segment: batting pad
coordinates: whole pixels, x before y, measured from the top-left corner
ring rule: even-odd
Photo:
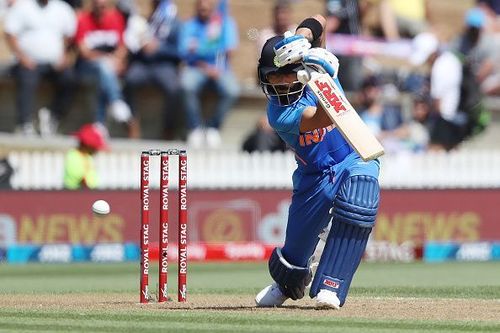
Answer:
[[[337,293],[341,306],[344,304],[352,279],[362,257],[371,231],[375,221],[379,203],[379,195],[380,191],[377,179],[370,176],[358,175],[346,179],[335,199],[332,211],[333,223],[318,267],[310,291],[310,297],[315,298],[320,289],[327,289]]]
[[[283,256],[280,248],[275,248],[269,260],[269,269],[271,276],[278,285],[282,293],[293,300],[295,300],[303,298],[305,294],[305,287],[311,282],[312,274],[309,267],[300,267],[290,264]]]

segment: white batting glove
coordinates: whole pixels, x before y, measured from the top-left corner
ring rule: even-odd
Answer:
[[[339,60],[335,55],[323,48],[311,48],[303,57],[304,64],[311,68],[320,73],[327,73],[333,78],[337,78],[339,67]]]
[[[276,45],[274,49],[276,54],[274,62],[277,67],[282,67],[289,64],[296,63],[302,61],[303,57],[311,47],[311,45],[307,39],[303,36],[299,35],[295,35],[288,31],[284,35],[284,39],[278,43]]]

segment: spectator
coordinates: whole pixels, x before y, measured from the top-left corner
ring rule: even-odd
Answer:
[[[363,83],[360,98],[362,105],[360,114],[362,119],[377,137],[383,142],[384,146],[388,152],[396,152],[404,148],[404,142],[408,135],[408,130],[401,113],[400,107],[396,105],[389,105],[383,102],[382,97],[382,86],[379,80],[376,76],[372,75],[366,78]]]
[[[408,138],[411,150],[416,151],[425,151],[429,148],[430,142],[430,133],[432,132],[437,119],[436,114],[432,112],[432,101],[429,95],[425,94],[418,94],[413,97],[412,118],[408,125],[408,131],[409,133]]]
[[[336,33],[354,35],[361,35],[361,22],[360,7],[357,0],[326,0],[327,20],[326,31],[329,33]],[[363,80],[362,63],[362,58],[358,56],[342,56],[338,55],[339,63],[339,80],[343,88],[348,91],[359,91]]]
[[[389,8],[394,14],[396,22],[398,33],[402,38],[413,38],[418,34],[426,30],[430,21],[429,0],[407,0],[403,1],[399,0],[388,0],[388,4]]]
[[[286,151],[286,145],[283,141],[270,125],[267,119],[267,115],[265,115],[260,116],[253,130],[245,139],[242,146],[243,150],[250,153],[256,151]],[[275,0],[272,13],[272,21],[271,26],[260,30],[256,43],[257,51],[259,55],[266,41],[270,38],[277,35],[282,35],[287,31],[295,31],[297,26],[292,23],[292,0]]]
[[[486,11],[488,16],[493,20],[496,20],[496,17],[500,16],[500,0],[477,0],[477,5],[481,8]]]
[[[32,116],[35,109],[36,92],[39,81],[43,78],[51,80],[55,86],[55,92],[51,110],[52,111],[50,133],[54,132],[57,128],[57,123],[67,112],[71,97],[73,76],[68,55],[69,42],[74,35],[76,27],[76,17],[70,6],[60,0],[17,0],[8,10],[5,20],[5,28],[7,42],[17,61],[13,72],[16,80],[17,132],[26,135],[35,135],[35,130],[32,120]]]
[[[217,9],[215,0],[196,0],[196,16],[188,20],[182,27],[180,41],[180,51],[187,64],[181,72],[181,86],[184,106],[186,111],[188,132],[187,143],[194,148],[201,148],[205,139],[208,147],[216,147],[221,144],[220,129],[226,115],[239,93],[239,85],[230,67],[230,59],[233,51],[237,45],[237,29],[234,20],[225,12],[224,8]],[[207,83],[211,85],[217,90],[218,98],[214,112],[206,123],[206,137],[202,126],[200,102],[200,93]],[[221,0],[222,6],[226,6],[225,0]]]
[[[481,9],[477,8],[472,8],[467,11],[465,17],[465,26],[461,34],[451,43],[451,47],[454,51],[459,53],[461,57],[467,58],[471,60],[477,57],[475,54],[482,37],[482,31],[484,27],[486,21],[486,17],[484,13]]]
[[[438,118],[431,134],[431,143],[433,147],[446,150],[454,149],[462,141],[480,128],[484,129],[485,114],[480,95],[477,91],[478,86],[474,80],[474,76],[468,72],[468,66],[464,65],[454,53],[440,48],[440,43],[434,34],[426,32],[416,36],[413,41],[413,50],[410,60],[413,65],[421,65],[425,63],[431,65],[430,94],[434,101],[433,107],[438,114]]]
[[[68,151],[65,158],[64,173],[64,187],[71,190],[84,189],[95,189],[98,185],[98,178],[94,163],[93,156],[99,151],[107,149],[106,135],[103,131],[103,128],[96,124],[86,124],[80,128],[76,135],[78,142],[78,147]]]
[[[99,89],[96,117],[96,121],[104,126],[106,122],[106,110],[108,106],[112,117],[118,122],[127,124],[129,132],[129,137],[138,137],[137,123],[132,116],[130,108],[123,100],[119,78],[125,71],[126,65],[127,50],[123,41],[123,35],[125,28],[125,20],[121,13],[113,7],[109,0],[92,0],[90,10],[82,10],[78,17],[78,27],[76,37],[76,41],[79,52],[79,57],[77,63],[77,69],[81,76],[97,80]]]
[[[76,11],[81,10],[83,6],[83,0],[62,0],[67,3]]]
[[[7,157],[0,157],[0,190],[12,189],[11,180],[12,177],[14,173],[14,170]]]
[[[276,132],[270,125],[265,114],[259,118],[259,119],[255,128],[245,140],[242,147],[243,150],[250,153],[257,151],[261,152],[264,151],[285,151],[287,147],[283,140],[279,136]]]
[[[177,7],[169,0],[153,0],[153,10],[146,24],[138,23],[143,25],[138,34],[128,30],[126,41],[129,40],[128,47],[132,54],[131,63],[125,77],[125,97],[135,115],[137,111],[135,101],[135,93],[142,85],[151,84],[159,87],[165,99],[164,118],[164,139],[173,139],[175,131],[175,114],[179,109],[178,65],[180,60],[178,50],[178,38],[180,23],[177,17]]]
[[[2,19],[4,17],[5,13],[6,10],[14,4],[15,0],[0,0],[0,19]]]
[[[460,52],[469,51],[467,54],[473,70],[480,85],[482,92],[486,95],[500,95],[500,33],[488,27],[488,10],[484,10],[484,5],[481,7],[473,8],[468,11],[466,15],[466,31],[456,44],[460,43]],[[463,49],[468,46],[470,49]],[[476,35],[472,34],[476,31]],[[472,45],[472,41],[476,42]]]
[[[273,7],[272,16],[272,22],[271,26],[260,30],[257,41],[257,48],[259,55],[262,48],[267,40],[272,37],[278,35],[283,35],[286,31],[290,31],[294,32],[297,26],[293,24],[292,9],[292,5],[291,0],[276,0]]]
[[[398,30],[396,17],[393,9],[388,0],[362,0],[364,1],[359,1],[363,28],[365,34],[384,38],[388,40],[396,40],[400,38]]]

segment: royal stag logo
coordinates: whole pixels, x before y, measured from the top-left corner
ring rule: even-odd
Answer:
[[[149,297],[148,287],[147,284],[144,288],[144,291],[143,289],[142,293],[145,299],[148,299]]]
[[[187,295],[185,294],[187,294],[187,290],[186,285],[183,285],[181,289],[179,289],[179,292],[181,296],[181,298],[185,300]]]

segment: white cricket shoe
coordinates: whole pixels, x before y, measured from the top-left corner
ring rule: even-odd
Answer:
[[[316,298],[317,307],[322,308],[329,308],[340,309],[340,301],[336,293],[329,290],[323,289],[321,289],[317,295]]]
[[[255,300],[257,307],[275,307],[280,306],[288,299],[280,290],[277,284],[273,283],[265,288],[256,295]]]

